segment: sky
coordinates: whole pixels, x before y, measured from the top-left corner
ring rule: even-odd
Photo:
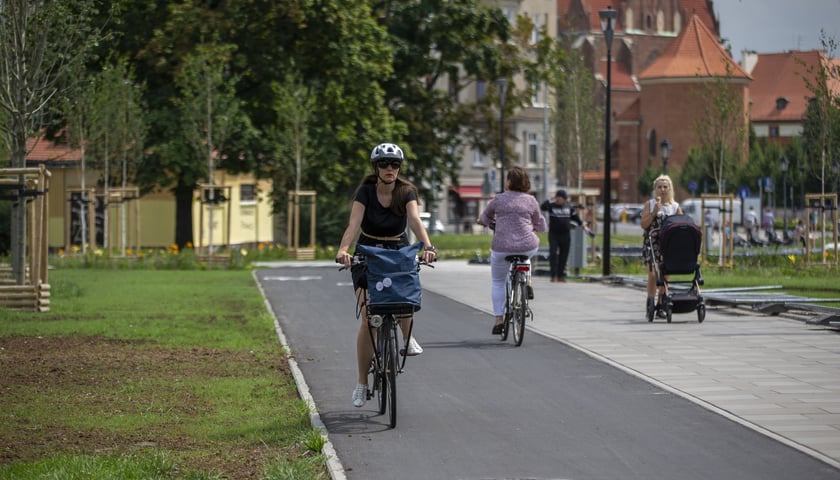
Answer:
[[[776,53],[791,50],[808,50],[821,49],[820,30],[825,30],[826,36],[840,42],[840,0],[714,0],[714,9],[720,21],[721,36],[729,41],[732,46],[732,55],[736,61],[741,61],[741,51],[745,49],[765,53]],[[840,52],[834,52],[836,58]]]

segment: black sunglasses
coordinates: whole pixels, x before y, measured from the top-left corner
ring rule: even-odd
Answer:
[[[389,166],[395,169],[399,169],[401,165],[401,161],[394,159],[383,159],[378,161],[377,159],[376,164],[378,168],[385,168]]]

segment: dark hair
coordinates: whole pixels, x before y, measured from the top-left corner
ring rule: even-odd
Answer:
[[[529,177],[526,170],[518,166],[511,166],[508,171],[507,174],[509,182],[509,188],[510,190],[528,193],[531,187]]]
[[[409,181],[398,176],[395,180],[394,190],[392,194],[392,201],[389,210],[395,214],[401,216],[406,215],[406,199],[411,191],[414,191],[415,197],[419,197],[416,186]],[[353,198],[355,198],[359,190],[363,185],[368,184],[376,185],[379,177],[375,173],[365,176],[362,180],[354,193]]]

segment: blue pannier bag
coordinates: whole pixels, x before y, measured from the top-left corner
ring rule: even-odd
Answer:
[[[367,270],[368,292],[368,309],[372,314],[401,313],[412,313],[421,309],[421,289],[418,271],[417,256],[423,247],[422,241],[403,247],[399,250],[382,248],[364,245],[358,245],[355,253],[364,255]]]

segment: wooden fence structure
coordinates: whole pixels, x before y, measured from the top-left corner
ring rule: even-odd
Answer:
[[[11,266],[0,266],[0,309],[4,309],[44,312],[49,310],[50,287],[48,280],[48,199],[50,172],[42,165],[36,168],[12,168],[0,169],[0,201],[24,202],[26,210],[25,248],[24,283],[19,285],[14,277]]]

